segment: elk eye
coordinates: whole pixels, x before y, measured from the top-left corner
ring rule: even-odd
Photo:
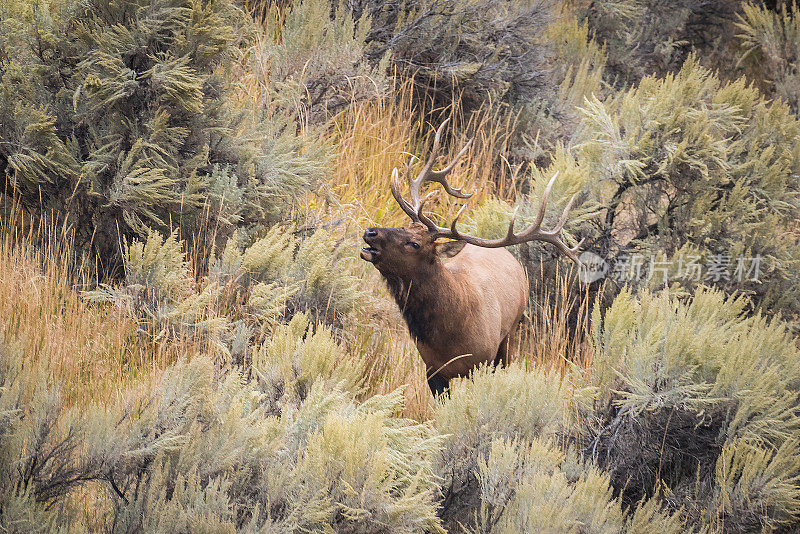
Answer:
[[[420,247],[419,243],[418,243],[411,241],[406,244],[408,245],[415,249],[419,249]]]

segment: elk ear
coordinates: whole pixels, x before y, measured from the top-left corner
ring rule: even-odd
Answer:
[[[443,258],[451,258],[457,255],[463,249],[467,242],[458,240],[459,241],[450,241],[438,243],[436,245],[436,250],[438,255]]]

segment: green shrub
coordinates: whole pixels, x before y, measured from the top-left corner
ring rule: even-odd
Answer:
[[[69,505],[67,500],[73,492],[88,483],[99,480],[108,466],[104,458],[85,454],[87,445],[103,424],[113,425],[112,421],[102,416],[102,411],[97,409],[86,410],[65,407],[61,390],[52,384],[49,370],[46,364],[27,360],[17,351],[0,342],[0,528],[5,532],[84,532],[79,510]]]
[[[797,114],[800,104],[800,73],[796,64],[800,57],[800,10],[797,3],[782,4],[777,12],[769,10],[765,7],[748,2],[742,6],[742,13],[737,27],[742,33],[737,36],[744,50],[740,61],[750,63],[759,76],[758,83],[766,87],[769,93],[786,101]]]
[[[437,462],[437,471],[442,478],[442,518],[450,531],[458,526],[458,522],[470,523],[481,504],[480,482],[476,475],[480,461],[488,455],[495,439],[503,439],[524,443],[539,439],[546,441],[554,438],[569,425],[571,397],[567,380],[554,373],[545,373],[540,370],[528,372],[516,365],[498,371],[485,367],[476,370],[470,379],[458,379],[451,382],[449,395],[437,404],[434,420],[438,431],[447,437]]]
[[[288,228],[273,226],[267,233],[240,252],[235,247],[235,240],[231,242],[212,270],[211,279],[223,283],[227,280],[239,280],[253,285],[248,298],[248,306],[253,314],[270,323],[280,320],[289,320],[296,312],[307,311],[312,313],[316,320],[339,326],[350,311],[370,301],[367,293],[359,288],[359,279],[354,270],[354,258],[348,253],[343,243],[351,244],[350,237],[341,239],[324,229],[319,229],[304,239],[298,239]]]
[[[453,98],[459,98],[466,111],[476,110],[486,100],[523,101],[535,95],[546,78],[547,47],[543,35],[553,14],[553,5],[550,1],[531,0],[515,3],[501,3],[482,0],[426,0],[419,2],[356,2],[355,12],[371,14],[373,23],[371,54],[374,60],[390,52],[392,65],[399,71],[413,77],[423,93],[434,99],[437,104],[450,104]]]
[[[281,405],[287,405],[293,402],[298,404],[304,400],[314,383],[320,380],[327,380],[331,386],[340,387],[348,391],[357,392],[363,373],[363,363],[348,356],[334,339],[330,329],[323,326],[317,326],[315,331],[309,323],[308,316],[298,312],[287,325],[281,325],[276,328],[269,340],[256,349],[252,359],[252,371],[264,381],[263,388],[268,386],[275,388],[271,396],[281,400]]]
[[[120,242],[156,229],[181,228],[181,237],[207,243],[237,227],[256,228],[275,219],[302,193],[323,175],[326,153],[277,121],[261,125],[252,110],[239,110],[230,102],[234,96],[231,74],[232,63],[251,32],[250,18],[228,0],[129,0],[113,3],[69,0],[61,2],[12,3],[0,13],[0,47],[0,171],[8,185],[4,191],[17,196],[34,215],[51,211],[77,228],[77,245],[97,251],[112,267],[121,257]]]
[[[390,65],[397,74],[413,80],[418,91],[418,103],[423,111],[437,113],[440,106],[452,106],[469,119],[471,113],[481,109],[502,110],[493,120],[513,125],[508,153],[502,154],[506,163],[516,164],[546,156],[543,151],[571,138],[580,119],[574,106],[592,93],[601,93],[606,53],[591,39],[589,26],[580,23],[561,3],[548,0],[527,0],[523,2],[493,2],[481,0],[426,0],[414,2],[376,2],[368,0],[347,3],[356,17],[369,16],[372,23],[368,52],[373,63],[388,53]]]
[[[342,531],[371,532],[377,523],[393,531],[438,531],[431,497],[433,485],[428,449],[437,443],[427,426],[390,418],[402,405],[402,394],[398,392],[357,404],[351,394],[334,385],[325,385],[325,374],[319,376],[301,402],[288,404],[272,395],[276,387],[263,372],[251,383],[235,371],[214,385],[214,372],[208,360],[198,359],[170,370],[156,391],[134,402],[133,407],[146,400],[143,409],[125,411],[127,418],[117,433],[117,443],[95,442],[102,455],[114,457],[115,526],[120,532],[156,525],[171,531],[183,525],[216,524],[221,528],[288,532],[336,528]]]
[[[800,361],[796,344],[779,321],[769,321],[759,315],[745,317],[746,299],[725,297],[722,292],[708,289],[698,291],[690,302],[683,302],[665,293],[634,298],[627,291],[620,294],[602,319],[595,313],[597,351],[594,356],[593,383],[598,389],[596,422],[586,451],[611,477],[612,483],[629,503],[668,487],[665,501],[675,510],[681,508],[690,522],[728,531],[750,531],[797,524],[800,517],[800,456],[796,442],[800,426]]]
[[[593,39],[588,24],[579,22],[576,18],[563,13],[550,22],[543,40],[547,43],[549,57],[546,82],[548,86],[542,88],[524,101],[515,103],[515,131],[517,135],[509,151],[512,161],[533,162],[540,166],[544,166],[551,161],[553,152],[561,145],[572,143],[581,120],[579,108],[586,98],[606,94],[606,86],[603,81],[606,62],[606,51]],[[526,175],[528,169],[523,169]],[[523,183],[523,188],[529,184]]]
[[[284,10],[285,17],[280,16],[281,8],[275,3],[265,19],[268,34],[275,35],[276,41],[267,41],[254,57],[267,60],[254,62],[254,73],[269,81],[268,97],[272,99],[271,105],[277,112],[294,116],[304,124],[319,125],[355,101],[383,97],[388,89],[386,60],[379,57],[373,66],[365,58],[367,36],[370,30],[370,16],[361,17],[356,24],[351,13],[336,0],[300,0]],[[268,72],[261,71],[268,66]]]
[[[181,248],[181,243],[173,232],[166,240],[156,233],[151,233],[145,242],[134,240],[130,245],[126,244],[124,248],[125,256],[125,284],[130,287],[134,286],[143,288],[152,293],[151,298],[155,300],[180,301],[190,291],[192,282],[188,266]]]
[[[584,183],[595,202],[605,209],[603,218],[594,219],[595,230],[586,226],[579,232],[588,238],[586,246],[608,260],[610,276],[620,285],[664,284],[654,261],[669,261],[669,281],[691,291],[700,283],[716,284],[727,292],[751,292],[756,306],[793,316],[797,310],[797,262],[800,256],[793,227],[800,165],[800,124],[785,104],[765,100],[758,90],[742,79],[725,84],[690,57],[678,73],[644,78],[637,87],[601,101],[593,98],[585,103],[578,147],[557,154],[547,174],[560,169],[560,179],[570,183]],[[678,274],[678,266],[692,258],[706,268],[697,277],[686,267]],[[625,261],[637,256],[644,261],[640,276]],[[758,258],[760,272],[747,273]],[[718,263],[716,276],[710,269]]]
[[[251,384],[235,372],[215,385],[209,361],[200,360],[171,370],[145,410],[130,419],[130,426],[122,435],[129,436],[123,457],[133,457],[133,462],[117,461],[114,473],[121,495],[115,500],[121,531],[153,524],[169,525],[168,529],[212,519],[233,528],[289,532],[337,528],[344,532],[372,532],[378,524],[394,532],[422,532],[438,530],[431,497],[433,487],[428,450],[437,443],[429,427],[389,417],[403,404],[401,392],[357,404],[351,394],[333,385],[324,385],[325,376],[320,374],[300,404],[285,404],[271,395],[276,387],[263,373]],[[158,455],[150,440],[163,442],[167,434],[175,447]]]
[[[583,403],[591,397],[591,390],[575,386],[577,374],[564,376],[539,369],[525,370],[517,364],[505,369],[480,368],[468,379],[460,379],[451,384],[450,395],[437,403],[435,418],[437,430],[444,435],[444,442],[436,464],[437,471],[442,479],[441,516],[450,532],[644,532],[657,527],[668,532],[682,532],[682,523],[677,517],[661,510],[661,505],[655,500],[642,503],[628,514],[614,494],[609,477],[590,463],[586,463],[572,445],[580,428],[576,423],[587,406]]]
[[[183,251],[183,243],[177,239],[177,231],[165,239],[158,232],[150,231],[145,242],[136,239],[123,245],[124,282],[114,285],[102,283],[95,289],[86,291],[82,294],[88,301],[100,303],[111,303],[136,320],[141,333],[158,338],[166,335],[175,336],[191,331],[217,335],[228,325],[228,318],[219,315],[217,306],[222,291],[218,284],[208,283],[198,290]]]
[[[478,532],[494,533],[539,532],[565,533],[648,532],[658,531],[676,534],[686,532],[680,519],[660,510],[656,500],[648,501],[637,507],[627,522],[622,506],[614,497],[608,476],[593,467],[581,466],[572,458],[536,440],[524,447],[518,447],[513,443],[495,440],[485,461],[481,460],[477,476],[481,485],[481,507],[478,517]]]
[[[227,242],[223,250],[209,268],[209,275],[196,284],[183,250],[175,232],[166,239],[152,231],[144,242],[135,239],[124,247],[125,279],[116,285],[102,284],[96,289],[84,292],[84,297],[93,302],[114,304],[136,320],[142,333],[155,338],[191,333],[200,334],[211,339],[225,360],[232,359],[240,363],[250,359],[249,344],[272,333],[276,325],[310,314],[314,320],[341,327],[350,312],[370,302],[370,296],[359,288],[359,281],[353,269],[353,259],[342,254],[342,247],[330,233],[321,229],[303,240],[295,236],[290,229],[275,224],[263,236],[241,251],[238,243],[240,234],[236,233]]]

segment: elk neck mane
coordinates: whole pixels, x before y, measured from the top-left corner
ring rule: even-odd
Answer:
[[[435,342],[436,335],[448,330],[451,323],[459,321],[453,314],[454,310],[462,309],[469,297],[464,292],[464,288],[455,275],[438,261],[431,269],[407,279],[396,276],[384,276],[389,290],[400,309],[413,339],[425,343]]]

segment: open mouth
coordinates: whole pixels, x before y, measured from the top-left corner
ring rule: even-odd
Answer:
[[[361,248],[360,254],[361,258],[367,261],[374,263],[377,259],[380,253],[379,249],[370,246]]]

